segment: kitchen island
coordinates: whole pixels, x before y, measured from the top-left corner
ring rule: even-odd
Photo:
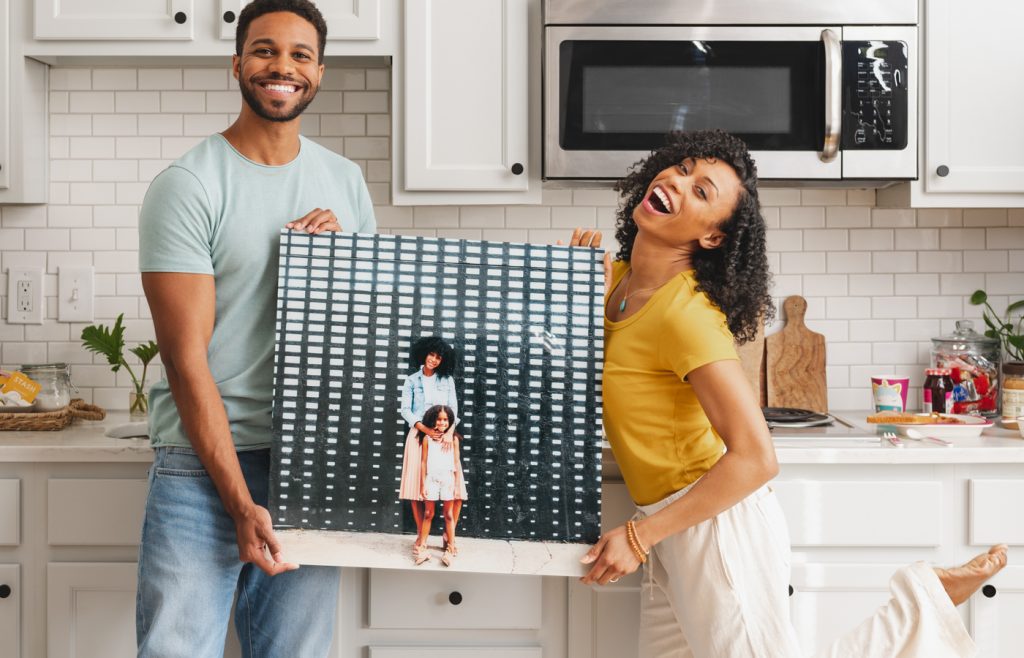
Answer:
[[[793,546],[791,596],[794,620],[808,652],[841,633],[886,598],[888,576],[900,565],[920,559],[943,565],[959,562],[997,542],[1011,543],[1010,565],[960,610],[986,657],[1011,656],[1024,642],[1024,567],[1015,565],[1014,547],[1024,546],[1024,517],[1015,511],[1024,497],[1024,443],[1015,432],[994,428],[974,439],[955,439],[952,448],[910,442],[900,449],[881,443],[870,429],[774,430],[781,473],[772,485],[786,514]],[[124,414],[112,414],[102,422],[79,421],[61,432],[0,432],[0,584],[11,589],[0,601],[0,635],[4,656],[134,656],[135,560],[152,451],[145,439],[115,439],[104,436],[105,430],[128,422]],[[639,618],[640,577],[637,573],[603,589],[582,586],[574,579],[365,569],[344,569],[333,657],[366,656],[366,647],[403,645],[408,651],[386,655],[423,655],[426,649],[444,647],[444,655],[459,658],[488,654],[521,657],[621,658],[636,655],[635,639]],[[633,512],[610,452],[606,452],[602,515],[605,529],[622,524]],[[239,655],[231,631],[226,655]]]

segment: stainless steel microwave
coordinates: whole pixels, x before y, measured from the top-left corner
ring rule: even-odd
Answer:
[[[719,127],[744,139],[753,153],[761,179],[796,181],[891,181],[917,178],[917,0],[845,3],[806,0],[643,0],[548,0],[545,7],[544,179],[593,180],[621,178],[633,164],[663,143],[667,132]]]

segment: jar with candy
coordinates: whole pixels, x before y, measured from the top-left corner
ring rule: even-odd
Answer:
[[[950,411],[953,405],[954,385],[951,375],[951,369],[945,368],[931,368],[926,370],[926,378],[922,388],[922,411],[929,413],[933,412],[946,413]]]
[[[953,384],[952,407],[945,409],[946,413],[981,415],[989,417],[999,417],[1000,396],[999,385],[1001,350],[999,341],[975,332],[972,321],[962,320],[956,322],[956,330],[951,334],[932,339],[931,361],[934,368],[948,368]]]

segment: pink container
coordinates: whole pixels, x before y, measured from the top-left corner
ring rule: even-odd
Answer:
[[[892,375],[880,375],[871,377],[872,387],[872,397],[875,412],[888,411],[902,412],[906,410],[909,385],[909,378]]]

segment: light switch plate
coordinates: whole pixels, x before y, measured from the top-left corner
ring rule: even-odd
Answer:
[[[63,322],[71,322],[92,321],[94,314],[94,267],[60,267],[58,278],[58,321]]]
[[[12,324],[43,324],[44,307],[43,302],[43,271],[39,269],[22,269],[8,268],[8,304],[7,323]]]

